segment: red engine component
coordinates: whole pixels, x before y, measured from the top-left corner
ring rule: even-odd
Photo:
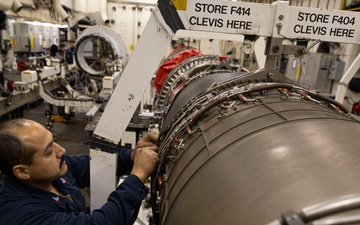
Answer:
[[[360,102],[355,102],[352,107],[351,113],[358,115],[359,115],[360,109]]]
[[[13,80],[9,80],[7,83],[7,89],[11,92],[13,92],[15,89],[14,81]]]
[[[18,71],[23,71],[28,69],[28,67],[26,63],[22,61],[20,61],[16,64],[18,64]]]
[[[155,80],[155,86],[158,93],[161,91],[161,88],[168,74],[180,63],[185,60],[194,56],[201,55],[202,55],[202,51],[201,53],[198,49],[192,48],[184,48],[184,51],[182,51],[177,54],[164,62],[159,68],[156,75]],[[172,52],[178,51],[180,49],[176,49]]]

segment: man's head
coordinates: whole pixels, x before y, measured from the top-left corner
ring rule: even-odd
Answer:
[[[69,40],[69,44],[70,48],[74,48],[75,46],[75,41],[73,40]]]
[[[57,45],[53,44],[53,46],[52,44],[50,48],[51,54],[51,56],[55,57],[56,55],[59,51],[59,49]]]
[[[15,177],[20,180],[29,184],[42,183],[48,183],[64,175],[67,171],[67,166],[64,162],[64,156],[66,150],[54,142],[52,133],[48,131],[45,127],[38,123],[30,120],[22,119],[17,119],[4,122],[0,126],[0,170],[5,174],[11,177]]]
[[[66,44],[62,43],[60,44],[60,48],[62,51],[66,51],[67,49],[67,48]]]

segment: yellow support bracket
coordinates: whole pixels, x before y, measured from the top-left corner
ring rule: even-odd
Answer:
[[[177,10],[186,10],[187,4],[187,0],[172,0],[173,4]]]

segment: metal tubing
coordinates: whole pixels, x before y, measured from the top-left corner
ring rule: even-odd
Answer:
[[[337,213],[353,209],[360,208],[360,194],[351,194],[353,195],[348,195],[335,199],[305,208],[301,211],[305,219],[309,221],[317,219],[334,213]]]
[[[52,3],[53,8],[58,15],[59,15],[62,20],[62,21],[66,21],[69,17],[69,16],[66,12],[62,7],[61,2],[60,0],[53,0]]]

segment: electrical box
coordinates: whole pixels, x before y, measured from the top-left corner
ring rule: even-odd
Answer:
[[[29,32],[29,40],[30,52],[43,52],[45,46],[43,46],[43,41],[42,26],[40,25],[30,25],[28,26]],[[47,47],[49,47],[48,45]]]
[[[29,52],[30,50],[29,28],[29,25],[24,23],[14,23],[14,47],[13,45],[14,52]]]
[[[286,76],[292,80],[296,82],[298,82],[302,74],[301,70],[304,70],[304,68],[306,64],[306,58],[299,58],[292,56],[294,55],[289,55],[286,69]]]
[[[322,93],[331,93],[331,89],[333,84],[333,80],[340,80],[344,69],[344,62],[339,61],[337,58],[339,56],[323,53],[311,53],[306,55],[300,59],[293,56],[289,56],[289,58],[286,70],[286,76],[296,82],[300,85],[304,87],[309,89],[316,90]]]
[[[42,25],[36,25],[24,23],[13,23],[14,39],[14,47],[13,45],[14,52],[43,52],[45,48],[49,47],[53,44],[59,44],[59,28],[57,27]]]
[[[336,60],[337,61],[332,61],[329,73],[329,79],[335,80],[340,81],[343,75],[345,64],[345,62]]]
[[[57,27],[51,26],[47,26],[43,25],[42,27],[42,31],[43,47],[46,48],[50,47],[52,44],[59,45],[60,41],[60,37],[59,28]]]

